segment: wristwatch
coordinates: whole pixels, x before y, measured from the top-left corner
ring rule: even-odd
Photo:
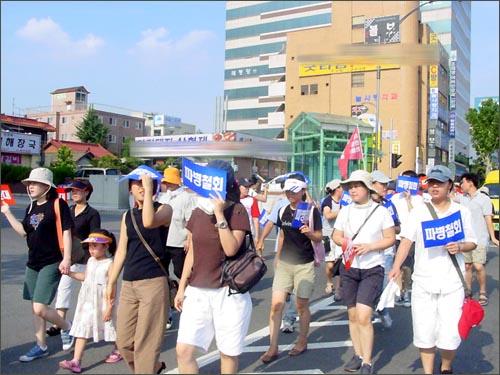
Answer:
[[[224,229],[228,228],[228,224],[227,221],[224,220],[220,222],[215,224],[216,229],[217,228]]]

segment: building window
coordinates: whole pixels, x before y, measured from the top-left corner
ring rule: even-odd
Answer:
[[[104,124],[104,121],[103,116],[100,115],[96,116],[98,117],[100,123],[103,124]]]
[[[161,136],[162,134],[161,135],[161,130],[159,129],[155,129],[153,135],[154,136]]]
[[[109,125],[116,126],[116,118],[110,117],[109,118]]]
[[[125,144],[127,140],[128,137],[122,137],[122,144]]]
[[[364,73],[353,73],[351,76],[351,87],[364,87],[364,83],[365,75]]]
[[[307,85],[301,85],[301,95],[309,95],[309,86]]]
[[[67,118],[63,116],[62,118],[61,116],[61,123],[64,124],[67,122],[66,119]]]
[[[352,29],[355,29],[364,28],[365,17],[363,16],[353,16],[352,19]]]
[[[140,122],[136,122],[136,128],[137,130],[141,130],[142,128],[142,123]]]
[[[310,87],[310,94],[313,95],[317,95],[318,93],[318,84],[311,84]]]
[[[129,128],[130,126],[129,120],[123,120],[123,127],[125,128]]]
[[[82,92],[76,92],[76,96],[75,101],[78,102],[85,102],[86,100],[86,94]]]
[[[116,143],[116,136],[111,134],[109,134],[108,137],[108,143]]]
[[[67,134],[61,134],[61,139],[62,141],[66,141],[67,139]]]
[[[53,120],[52,117],[48,117],[47,119],[47,123],[52,124]]]

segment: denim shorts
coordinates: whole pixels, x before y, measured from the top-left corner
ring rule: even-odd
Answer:
[[[38,303],[49,305],[51,304],[56,294],[61,276],[62,276],[59,270],[60,261],[46,266],[39,271],[36,271],[26,266],[25,274],[25,278],[23,292],[23,299]]]
[[[349,270],[341,269],[341,281],[343,296],[343,301],[348,308],[355,307],[357,303],[361,303],[370,307],[375,308],[378,302],[383,289],[384,267],[380,266],[378,266],[368,269],[360,269],[351,267]]]

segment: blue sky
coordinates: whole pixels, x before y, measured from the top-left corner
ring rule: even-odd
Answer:
[[[225,1],[143,1],[45,2],[1,1],[1,113],[12,114],[13,106],[16,114],[23,109],[50,105],[50,92],[56,89],[83,85],[90,91],[89,102],[133,110],[166,114],[182,118],[184,122],[197,125],[203,132],[213,132],[216,96],[223,96]],[[472,19],[471,104],[475,96],[499,96],[499,2],[473,2],[472,4]]]

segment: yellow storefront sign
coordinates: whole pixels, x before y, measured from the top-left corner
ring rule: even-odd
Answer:
[[[337,65],[325,63],[326,64],[300,64],[299,69],[299,77],[303,77],[323,75],[337,74],[342,73],[349,73],[371,71],[377,70],[378,65],[364,65],[342,64]],[[380,65],[380,70],[396,69],[401,66],[397,64],[386,64],[384,65]]]

